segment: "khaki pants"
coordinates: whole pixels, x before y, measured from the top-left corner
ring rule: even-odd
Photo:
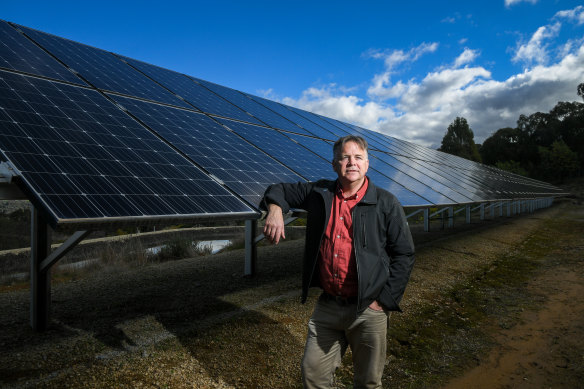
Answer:
[[[318,301],[308,325],[308,332],[302,365],[302,380],[305,388],[330,388],[333,382],[335,369],[340,365],[342,357],[348,345],[352,350],[354,373],[354,388],[381,388],[381,379],[385,363],[387,346],[386,339],[388,324],[388,314],[382,311],[378,311],[368,308],[357,315],[356,310],[357,304],[340,304],[333,299],[325,299],[321,297]]]

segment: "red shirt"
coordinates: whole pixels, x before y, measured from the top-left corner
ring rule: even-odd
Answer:
[[[363,197],[368,187],[368,180],[366,176],[364,183],[355,195],[345,198],[342,189],[338,184],[331,208],[331,214],[320,248],[319,274],[321,286],[326,293],[336,296],[349,297],[357,296],[358,290],[358,284],[355,254],[353,247],[353,232],[351,211]]]

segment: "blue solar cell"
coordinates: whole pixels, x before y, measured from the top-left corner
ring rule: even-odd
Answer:
[[[191,108],[190,106],[168,91],[131,67],[109,52],[21,26],[19,26],[26,34],[72,69],[78,73],[96,87],[103,90],[115,92],[184,107]]]
[[[339,128],[333,125],[329,122],[325,120],[321,116],[314,113],[296,108],[294,107],[288,106],[286,107],[299,115],[325,129],[332,134],[329,140],[335,140],[343,136],[349,135],[350,133]],[[322,138],[327,139],[326,136]]]
[[[0,20],[0,67],[42,76],[78,84],[86,85],[81,79],[77,77],[66,68],[24,36],[18,32],[6,22]]]
[[[260,122],[248,113],[193,80],[186,75],[162,68],[129,58],[123,57],[124,60],[147,75],[183,98],[194,107],[203,112],[218,116],[236,119],[252,123],[261,124]]]
[[[332,140],[338,137],[324,128],[318,125],[295,112],[292,107],[259,97],[247,94],[248,97],[272,110],[280,115],[297,124],[305,130],[304,132],[308,135],[315,136],[320,138]]]
[[[279,182],[294,182],[303,181],[302,177],[297,175],[289,169],[206,115],[128,98],[111,96],[133,115],[187,156],[213,175],[217,177],[236,193],[257,207],[265,190],[268,185]]]
[[[398,158],[401,156],[394,156],[376,151],[371,151],[370,155],[388,164],[416,180],[430,187],[435,191],[443,195],[452,201],[458,203],[465,203],[474,201],[474,194],[464,189],[454,182],[448,181],[413,161],[406,158]]]
[[[216,84],[204,80],[193,78],[196,81],[205,87],[239,107],[252,115],[263,123],[274,128],[300,133],[306,132],[301,127],[253,100],[249,97],[241,92]]]
[[[309,181],[315,181],[325,178],[333,179],[337,176],[333,171],[330,162],[322,158],[305,148],[291,140],[288,136],[271,129],[228,120],[220,120],[223,124],[275,158],[283,163]]]
[[[104,220],[129,217],[141,220],[163,217],[193,217],[225,213],[246,214],[254,211],[220,185],[97,92],[92,90],[6,72],[0,71],[0,150],[5,159],[11,162],[20,172],[25,185],[35,198],[50,211],[53,223],[77,221],[83,219]],[[38,97],[34,100],[25,98],[32,93]],[[98,111],[102,115],[99,120],[94,117]]]

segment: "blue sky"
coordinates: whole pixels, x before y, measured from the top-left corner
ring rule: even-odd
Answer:
[[[576,93],[577,84],[584,82],[584,2],[565,0],[387,1],[228,1],[224,0],[202,1],[40,1],[2,0],[0,18],[221,84],[319,113],[431,147],[438,147],[449,124],[458,116],[466,117],[479,143],[501,127],[515,127],[519,115],[550,111],[558,101],[582,101]]]

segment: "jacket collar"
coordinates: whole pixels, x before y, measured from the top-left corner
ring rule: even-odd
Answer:
[[[359,203],[373,204],[377,204],[377,189],[370,178],[369,178],[367,191],[364,196]],[[333,180],[329,181],[326,181],[326,185],[320,186],[320,191],[323,195],[328,192],[327,196],[333,197],[335,193],[337,186],[337,180]]]

